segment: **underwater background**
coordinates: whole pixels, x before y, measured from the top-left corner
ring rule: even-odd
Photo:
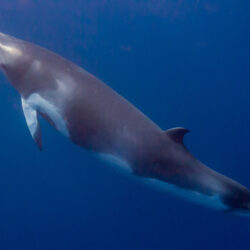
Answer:
[[[185,137],[185,144],[194,155],[210,167],[236,180],[250,188],[250,26],[250,1],[213,0],[29,0],[0,0],[0,31],[45,47],[63,56],[81,66],[102,80],[130,101],[164,129],[180,126],[190,129],[191,133]],[[21,108],[20,98],[1,73],[0,80],[0,234],[0,250],[81,250],[142,250],[224,249],[231,250],[250,250],[250,218],[239,217],[211,210],[137,183],[84,150],[74,145],[42,120],[44,151],[39,152],[29,133]]]

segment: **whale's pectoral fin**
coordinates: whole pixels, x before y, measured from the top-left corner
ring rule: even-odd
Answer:
[[[32,107],[23,97],[22,99],[22,106],[23,110],[27,125],[31,134],[39,149],[42,150],[42,137],[41,133],[40,124],[38,118],[37,110]]]
[[[181,127],[178,127],[174,128],[168,129],[165,133],[173,140],[178,143],[183,144],[183,139],[185,134],[189,132],[189,130]]]

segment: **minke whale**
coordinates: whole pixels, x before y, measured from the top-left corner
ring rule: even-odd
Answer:
[[[250,215],[250,192],[247,188],[233,180],[207,167],[193,156],[183,143],[183,139],[188,130],[181,127],[172,128],[165,131],[163,130],[129,102],[104,83],[80,67],[56,54],[31,43],[20,40],[11,36],[0,33],[0,65],[1,69],[9,81],[20,94],[23,111],[30,133],[39,149],[42,149],[42,135],[39,123],[39,117],[43,118],[75,144],[110,159],[122,168],[130,171],[132,175],[142,179],[146,182],[153,183],[189,199],[219,210],[244,215]]]

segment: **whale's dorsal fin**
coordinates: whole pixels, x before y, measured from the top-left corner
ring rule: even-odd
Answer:
[[[41,133],[40,124],[38,118],[37,110],[32,107],[23,97],[22,99],[22,106],[23,110],[27,125],[31,134],[39,149],[42,150],[42,137]]]
[[[178,143],[184,144],[183,143],[183,139],[185,134],[189,132],[189,130],[181,127],[175,127],[177,128],[172,128],[167,130],[165,133],[173,140]]]

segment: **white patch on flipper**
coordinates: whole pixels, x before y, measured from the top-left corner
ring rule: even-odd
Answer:
[[[26,99],[26,103],[35,110],[39,111],[42,113],[46,114],[53,122],[57,130],[63,134],[67,137],[69,137],[69,133],[67,128],[66,123],[61,114],[58,108],[47,100],[36,93],[35,93],[31,95]]]
[[[34,139],[34,136],[38,128],[39,124],[38,125],[37,115],[37,111],[25,101],[26,100],[22,98],[21,100],[22,102],[22,106],[23,110],[27,125],[32,136]]]

